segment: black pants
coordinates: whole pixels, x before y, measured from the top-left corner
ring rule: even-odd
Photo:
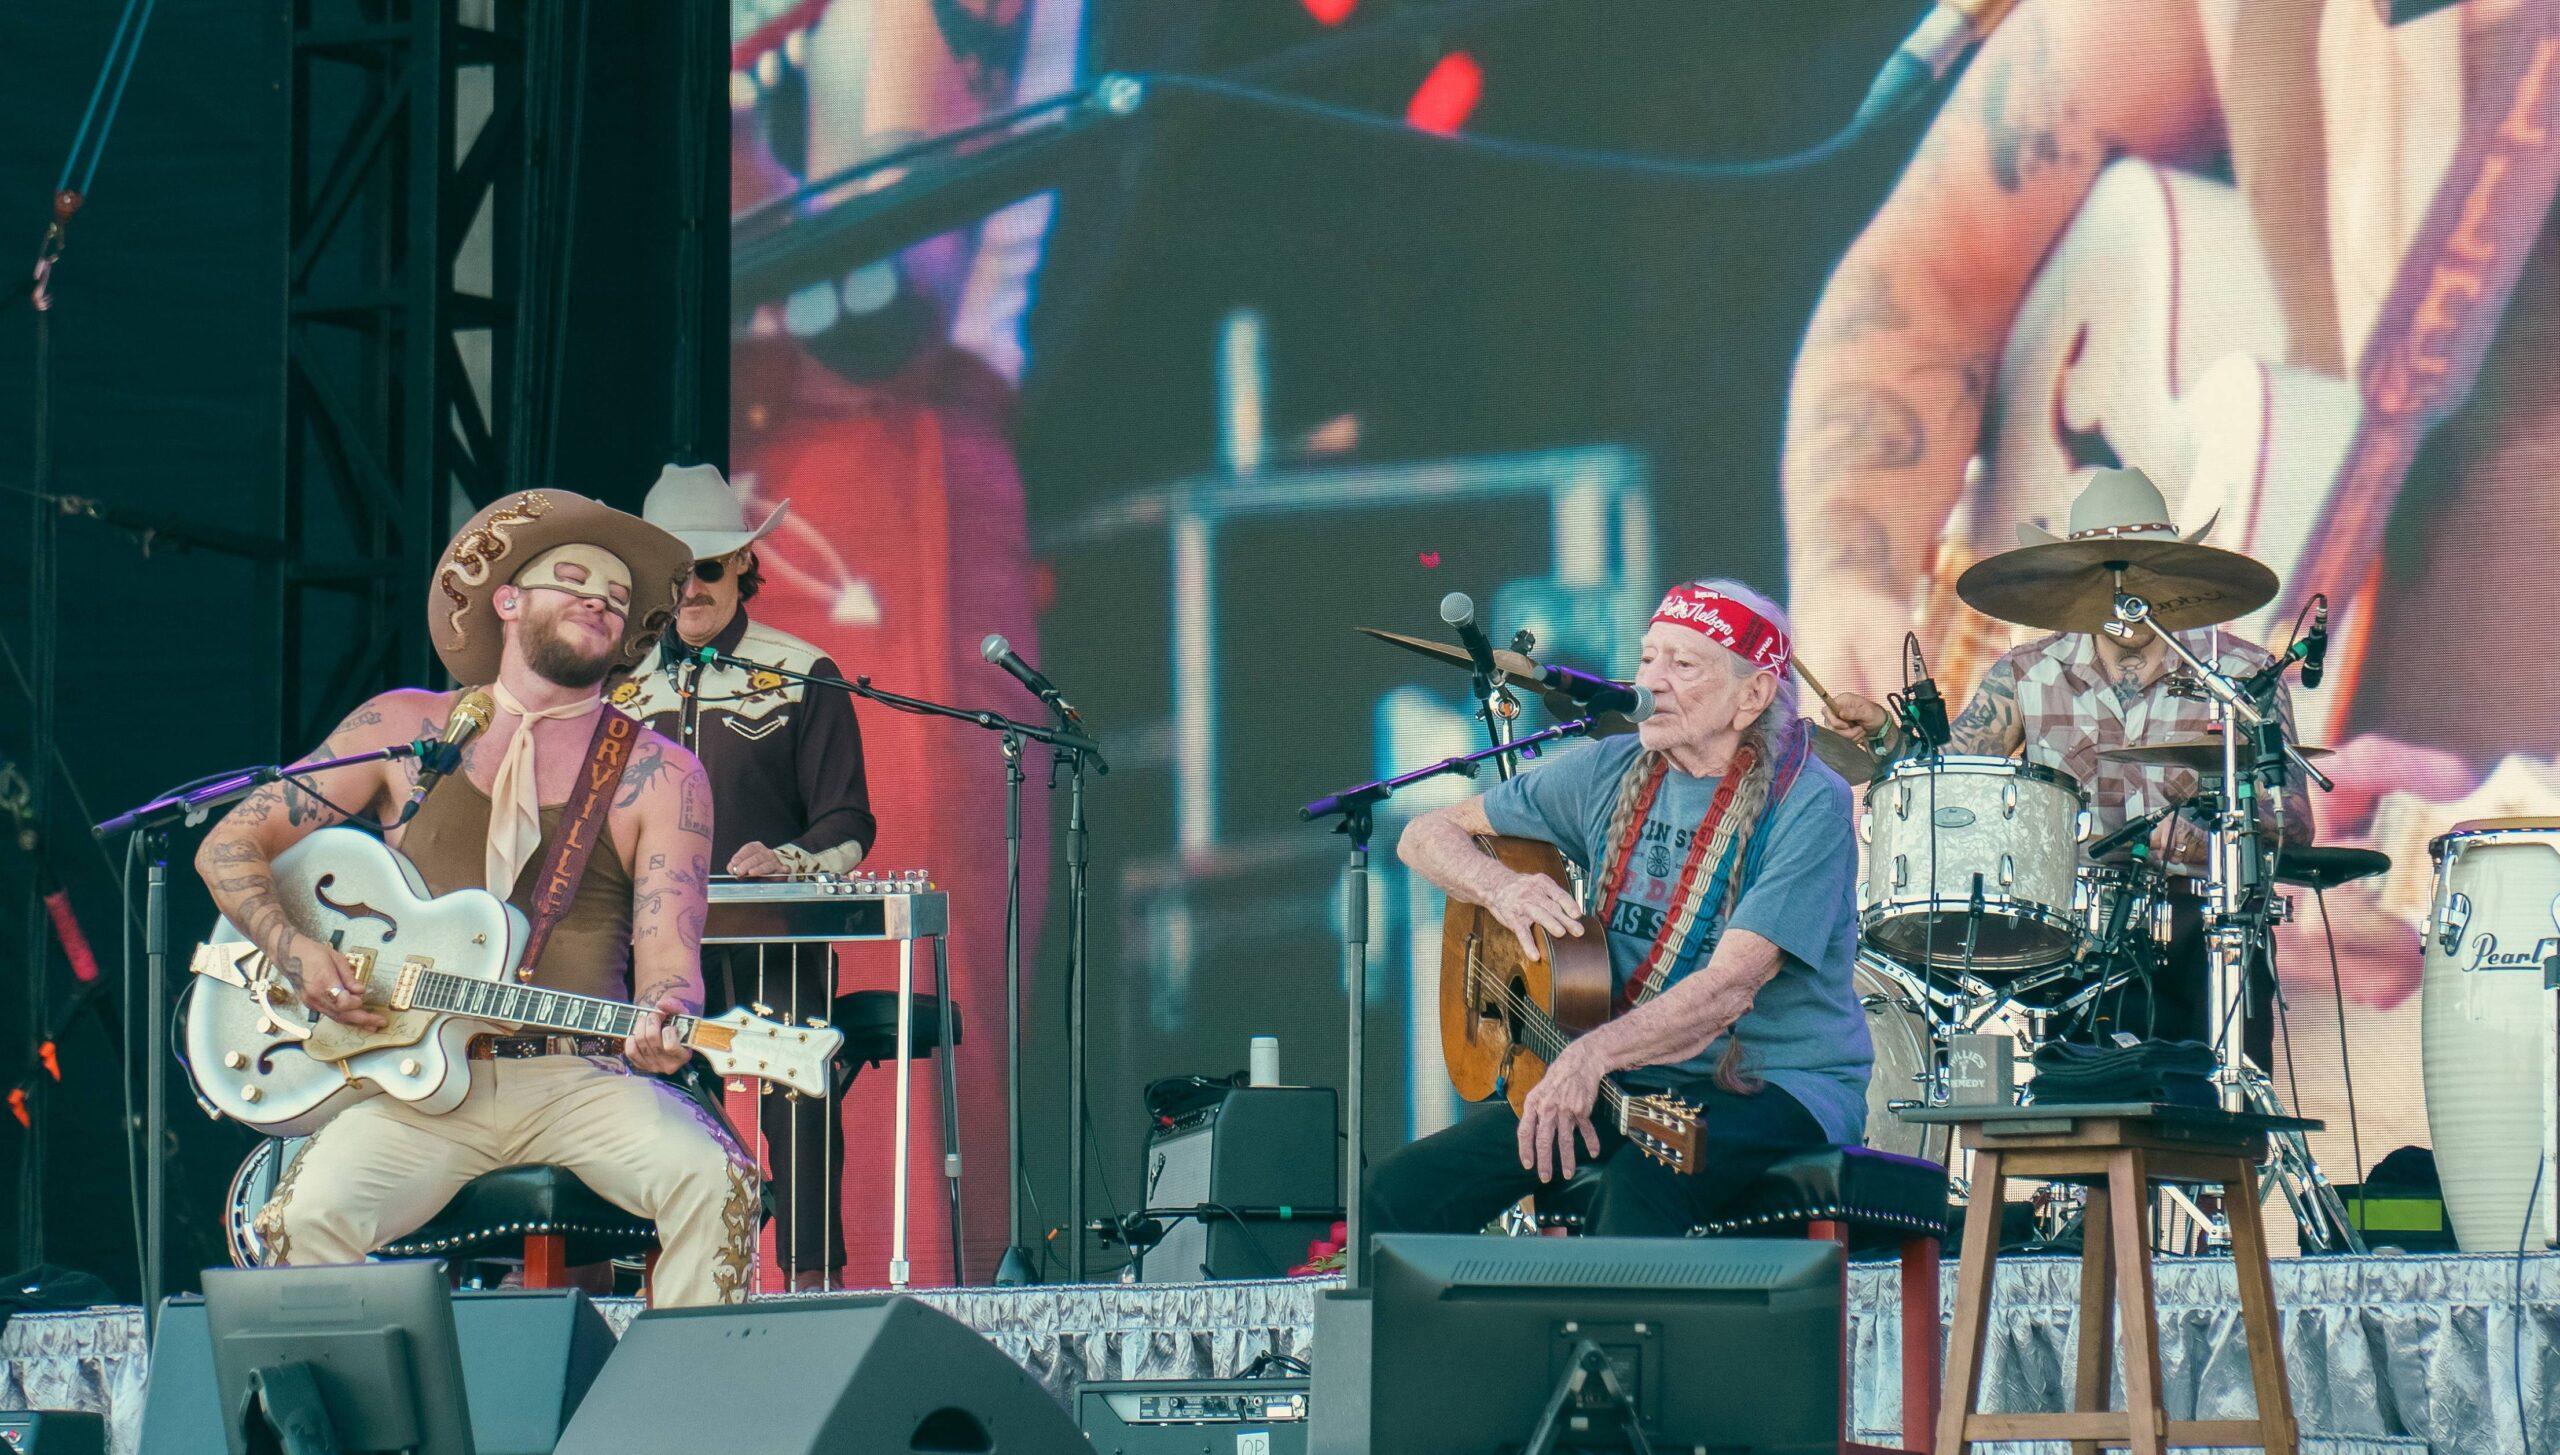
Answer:
[[[2178,1039],[2212,1044],[2225,1012],[2211,1003],[2211,948],[2206,936],[2201,902],[2190,895],[2173,897],[2168,947],[2149,976],[2137,978],[2120,993],[2103,997],[2093,1006],[2096,1016],[2085,1025],[2075,1024],[2064,1031],[2073,1040],[2103,1041],[2119,1029],[2145,1039]],[[2252,955],[2246,978],[2249,1011],[2242,1048],[2257,1067],[2272,1074],[2274,976],[2268,957]]]
[[[1675,1173],[1628,1144],[1602,1117],[1598,1199],[1587,1221],[1592,1232],[1606,1236],[1676,1236],[1713,1217],[1773,1163],[1830,1142],[1803,1104],[1771,1085],[1753,1096],[1736,1096],[1702,1079],[1675,1089],[1702,1112],[1701,1165],[1692,1173]],[[1506,1207],[1541,1188],[1535,1171],[1522,1168],[1516,1142],[1518,1120],[1508,1103],[1495,1103],[1374,1163],[1363,1182],[1366,1232],[1479,1232]]]
[[[842,1269],[846,1260],[842,1222],[842,1182],[846,1163],[841,1099],[846,1080],[837,1080],[833,1097],[788,1099],[777,1086],[759,1096],[759,1123],[772,1167],[776,1258],[791,1274]],[[830,1020],[836,985],[832,947],[825,944],[707,945],[702,952],[710,1005],[718,1010],[756,1002],[771,1006],[777,1017],[799,1025],[810,1017]]]

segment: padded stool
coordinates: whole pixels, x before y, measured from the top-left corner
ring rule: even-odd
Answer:
[[[380,1250],[385,1257],[521,1257],[526,1288],[553,1289],[566,1287],[567,1270],[573,1266],[644,1255],[653,1261],[660,1245],[656,1225],[595,1194],[576,1175],[556,1165],[528,1164],[498,1169],[470,1181],[427,1224]]]
[[[895,1059],[897,996],[893,990],[859,990],[837,995],[832,1004],[833,1024],[845,1037],[837,1058],[850,1067],[875,1066]],[[910,1032],[911,1050],[915,1056],[924,1056],[940,1048],[941,1010],[938,996],[916,994]],[[957,1005],[950,1011],[954,1045],[966,1043]]]
[[[1719,1217],[1693,1230],[1692,1236],[1765,1235],[1776,1230],[1801,1227],[1808,1237],[1838,1241],[1844,1252],[1841,1385],[1843,1450],[1853,1455],[1889,1455],[1889,1448],[1847,1442],[1849,1391],[1846,1259],[1851,1252],[1893,1247],[1900,1258],[1903,1446],[1918,1452],[1936,1422],[1940,1355],[1940,1246],[1948,1225],[1949,1181],[1940,1164],[1856,1146],[1836,1146],[1793,1156],[1770,1167]]]

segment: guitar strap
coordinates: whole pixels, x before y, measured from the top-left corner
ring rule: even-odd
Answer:
[[[607,831],[613,797],[626,769],[640,730],[638,721],[608,705],[601,708],[587,751],[585,764],[562,811],[559,830],[540,863],[531,897],[530,931],[518,978],[530,980],[551,931],[568,909],[596,846]]]
[[[2458,408],[2474,385],[2527,258],[2560,190],[2560,0],[2523,0],[2483,55],[2465,105],[2462,141],[2394,278],[2357,364],[2363,416],[2290,583],[2282,612],[2294,615],[2315,591],[2346,598],[2366,581],[2419,448],[2430,431]]]

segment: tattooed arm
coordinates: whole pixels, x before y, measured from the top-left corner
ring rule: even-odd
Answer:
[[[376,1028],[382,1018],[363,1007],[360,990],[346,961],[333,948],[296,930],[277,896],[271,868],[273,858],[318,829],[344,821],[345,812],[379,816],[406,780],[388,764],[375,761],[266,785],[239,802],[210,832],[197,853],[196,866],[223,915],[267,956],[313,1011],[354,1026]],[[442,722],[450,695],[401,690],[376,697],[351,713],[305,761],[344,756],[412,740],[419,721]]]
[[[2023,723],[2018,705],[2015,667],[2006,655],[1993,663],[1963,713],[1950,726],[1949,752],[1968,755],[2015,756],[2023,752],[2025,745]]]
[[[647,775],[634,803],[639,813],[633,910],[633,981],[636,1001],[654,1008],[635,1026],[625,1052],[639,1070],[664,1075],[680,1071],[690,1056],[663,1017],[701,1012],[705,997],[700,951],[706,915],[712,824],[708,780],[698,760],[681,748],[654,738],[634,756],[633,768],[654,748],[663,767]]]
[[[1797,649],[1838,690],[1874,696],[1897,680],[1893,648],[1910,615],[1983,427],[1990,383],[2008,330],[2037,266],[2067,225],[2105,161],[2125,153],[2173,163],[2201,159],[2219,146],[2219,115],[2194,0],[2027,0],[1974,59],[1882,208],[1841,259],[1816,308],[1791,381],[1783,470]]]

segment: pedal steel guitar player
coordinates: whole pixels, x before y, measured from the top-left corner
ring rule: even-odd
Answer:
[[[711,863],[744,879],[852,871],[878,839],[865,773],[862,738],[850,695],[746,667],[670,661],[670,646],[709,647],[744,661],[819,676],[840,676],[837,666],[814,645],[750,618],[746,606],[762,583],[754,545],[784,520],[790,503],[783,500],[750,529],[744,497],[714,467],[670,465],[645,498],[643,518],[680,539],[693,559],[669,633],[638,669],[611,689],[611,700],[700,757],[717,811]],[[846,1166],[841,1096],[822,1103],[766,1095],[758,1111],[782,1196],[776,1213],[775,1248],[795,1287],[831,1286],[845,1263],[841,1170]],[[829,1017],[838,982],[833,947],[825,944],[717,945],[704,952],[709,992],[720,1005],[765,1002],[794,1022]]]

